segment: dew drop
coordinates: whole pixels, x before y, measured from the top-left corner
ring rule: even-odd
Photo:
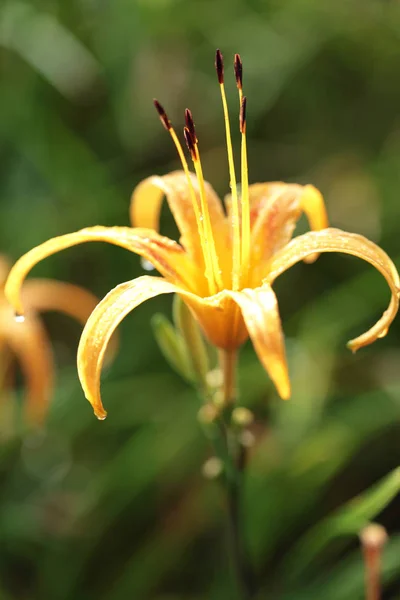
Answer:
[[[142,257],[141,256],[141,260],[140,260],[142,268],[147,271],[151,271],[155,269],[154,265],[148,260]]]
[[[97,419],[101,421],[104,421],[105,420],[107,415],[105,414],[99,415],[101,414],[96,414]]]
[[[21,323],[25,322],[25,316],[21,314],[16,313],[14,317],[16,323]]]
[[[381,339],[382,338],[386,336],[388,332],[388,328],[385,329],[376,336]]]

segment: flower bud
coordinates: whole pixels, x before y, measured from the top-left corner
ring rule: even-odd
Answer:
[[[205,404],[199,409],[197,417],[201,424],[207,426],[213,424],[217,419],[219,415],[218,407],[212,404],[208,403]]]
[[[178,330],[182,337],[188,358],[190,362],[194,376],[200,386],[207,389],[207,374],[209,370],[209,364],[208,355],[205,342],[199,325],[197,321],[193,316],[190,310],[177,294],[175,295],[173,307],[173,314],[174,322]]]
[[[223,470],[224,466],[222,460],[215,456],[210,458],[202,465],[202,473],[205,478],[210,480],[217,479],[221,474]]]
[[[151,320],[151,324],[156,341],[164,357],[173,369],[187,381],[193,382],[194,374],[186,351],[185,344],[181,336],[166,317],[159,313],[153,316]]]
[[[246,427],[250,425],[254,420],[254,415],[248,408],[244,407],[235,407],[232,412],[232,423],[239,427]]]

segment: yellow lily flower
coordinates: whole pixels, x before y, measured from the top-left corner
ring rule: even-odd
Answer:
[[[100,396],[100,377],[105,351],[113,332],[126,315],[144,301],[161,294],[177,293],[190,308],[211,343],[228,353],[233,352],[250,336],[258,356],[274,383],[281,397],[287,399],[290,395],[290,385],[278,304],[272,285],[279,275],[299,261],[312,262],[322,252],[341,252],[358,256],[375,266],[386,279],[392,292],[390,304],[380,320],[368,331],[348,344],[353,351],[384,336],[398,309],[400,282],[395,266],[384,251],[362,236],[329,227],[323,197],[313,185],[304,186],[279,182],[248,185],[246,138],[246,99],[242,93],[242,65],[239,55],[235,56],[235,71],[240,103],[241,159],[241,194],[237,189],[228,112],[225,94],[222,55],[217,50],[216,65],[225,119],[231,194],[225,200],[225,208],[212,187],[203,178],[198,142],[191,112],[186,110],[185,139],[194,165],[195,175],[189,171],[185,156],[176,134],[163,108],[155,101],[162,123],[172,137],[181,159],[183,170],[145,179],[137,186],[132,195],[131,212],[132,227],[93,227],[52,239],[33,249],[21,258],[12,269],[6,287],[6,295],[18,315],[24,312],[19,290],[27,274],[36,263],[55,252],[84,242],[103,241],[126,248],[151,262],[163,277],[143,276],[116,286],[95,308],[84,329],[78,349],[78,370],[83,389],[98,418],[103,419],[106,415]],[[181,234],[179,243],[163,236],[158,231],[160,206],[165,196]],[[291,240],[296,223],[303,211],[308,218],[312,231]]]
[[[33,279],[27,282],[23,290],[22,299],[25,309],[24,316],[15,318],[15,314],[4,294],[4,285],[10,269],[9,263],[4,256],[0,256],[0,355],[2,374],[1,388],[6,387],[6,372],[10,359],[15,357],[18,361],[26,382],[26,413],[28,422],[35,423],[41,423],[47,411],[53,389],[54,371],[53,357],[49,340],[46,332],[39,318],[37,313],[44,311],[60,311],[74,318],[84,326],[91,313],[98,303],[98,299],[94,295],[80,287],[67,283],[51,280]]]

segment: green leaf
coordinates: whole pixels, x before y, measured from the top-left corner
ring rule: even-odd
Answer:
[[[287,577],[295,579],[319,556],[327,545],[335,539],[355,535],[384,509],[387,505],[400,491],[400,468],[396,468],[385,478],[362,494],[356,497],[310,530],[298,543],[286,559]]]
[[[305,590],[304,597],[308,600],[319,599],[321,596],[321,589],[324,589],[324,600],[338,600],[338,590],[340,590],[340,600],[362,600],[365,596],[365,580],[364,565],[362,559],[361,551],[357,550],[339,562],[329,573],[321,577]],[[400,537],[397,536],[389,541],[388,547],[384,549],[381,567],[382,571],[382,580],[383,584],[389,583],[399,574],[400,568]],[[297,593],[293,595],[293,599],[300,600]]]

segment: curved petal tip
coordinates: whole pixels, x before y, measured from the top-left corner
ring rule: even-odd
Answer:
[[[104,420],[108,414],[103,407],[100,391],[100,381],[102,368],[107,347],[116,328],[128,313],[145,301],[158,295],[180,291],[175,285],[159,277],[143,276],[134,280],[122,283],[108,293],[92,312],[85,326],[79,343],[77,360],[78,368],[78,373],[85,396],[92,406],[95,416],[100,420]]]
[[[98,406],[94,407],[94,413],[98,420],[102,421],[106,419],[107,415],[107,411],[104,410],[103,406]],[[93,403],[92,402],[89,398],[89,402]]]
[[[390,288],[392,294],[389,306],[377,323],[366,332],[358,337],[349,341],[347,345],[352,352],[356,352],[360,348],[369,344],[385,336],[399,309],[400,278],[395,265],[387,254],[378,246],[362,236],[332,228],[314,232],[310,232],[296,238],[283,248],[272,258],[269,275],[265,281],[271,284],[279,275],[299,261],[320,252],[340,252],[359,257],[373,265],[385,278]]]
[[[276,297],[271,287],[266,283],[262,286],[254,289],[246,288],[239,292],[232,291],[228,293],[240,308],[245,323],[257,354],[260,360],[270,377],[282,399],[289,400],[291,393],[290,382],[286,357],[284,340]]]
[[[286,370],[282,370],[282,375],[279,379],[279,384],[278,382],[276,383],[279,395],[284,400],[289,400],[291,396],[291,387],[287,372]]]

